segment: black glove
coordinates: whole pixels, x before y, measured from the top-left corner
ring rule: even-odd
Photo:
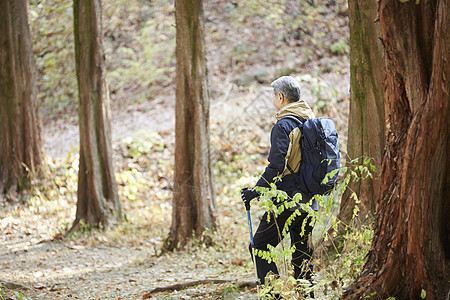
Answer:
[[[257,197],[259,197],[260,194],[256,191],[253,189],[243,188],[241,191],[241,197],[243,202],[244,202],[246,209],[246,210],[250,210],[250,204],[251,200]]]

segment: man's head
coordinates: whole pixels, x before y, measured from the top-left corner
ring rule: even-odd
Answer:
[[[298,81],[294,78],[290,76],[283,76],[270,83],[273,88],[274,94],[273,102],[276,109],[279,110],[284,106],[290,103],[295,102],[300,100],[301,93],[300,89],[300,85]]]

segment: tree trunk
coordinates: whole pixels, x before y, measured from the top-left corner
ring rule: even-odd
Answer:
[[[377,298],[384,299],[392,295],[398,299],[420,299],[422,293],[426,293],[426,299],[446,299],[450,292],[450,234],[448,218],[450,211],[449,185],[450,179],[450,133],[449,129],[450,73],[450,8],[447,0],[401,2],[389,0],[380,0],[379,9],[381,35],[385,50],[386,79],[385,84],[386,147],[382,167],[381,196],[377,212],[377,224],[372,246],[367,261],[359,278],[346,294],[344,299],[361,299],[375,292]]]
[[[377,20],[377,8],[371,1],[363,1],[349,0],[350,40],[351,87],[350,96],[350,107],[348,140],[347,144],[348,150],[347,165],[350,160],[365,156],[374,158],[374,164],[380,171],[384,145],[384,135],[385,127],[383,95],[383,81],[385,77],[383,47],[379,39],[380,29]],[[338,219],[348,225],[352,219],[355,199],[350,196],[354,192],[358,195],[360,202],[359,222],[367,223],[365,217],[369,216],[369,222],[373,221],[373,215],[375,211],[375,199],[379,199],[380,187],[380,180],[376,173],[373,178],[351,183],[342,198]]]
[[[32,49],[32,43],[28,20],[28,11],[27,0],[1,0],[0,5],[0,131],[0,199],[6,194],[6,198],[16,198],[18,192],[29,188],[31,178],[41,174],[44,157],[41,134],[41,124],[37,102],[35,82],[35,67]]]
[[[113,222],[123,218],[122,206],[119,200],[112,161],[109,100],[106,87],[104,60],[102,44],[101,9],[101,4],[99,0],[74,0],[74,23],[76,64],[79,95],[80,156],[78,186],[78,197],[76,219],[71,231],[77,230],[81,220],[93,227],[107,227]]]
[[[184,247],[193,234],[198,238],[206,238],[205,231],[210,232],[215,231],[216,226],[215,215],[215,205],[210,157],[209,122],[209,101],[207,91],[207,74],[204,50],[203,19],[202,0],[176,0],[175,4],[176,12],[176,56],[177,60],[176,73],[176,123],[175,154],[175,172],[173,202],[172,223],[170,234],[166,242],[167,250]]]

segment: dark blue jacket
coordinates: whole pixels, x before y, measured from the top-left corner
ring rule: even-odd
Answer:
[[[279,180],[276,181],[277,189],[285,191],[291,196],[295,194],[298,188],[293,175],[289,169],[295,172],[299,169],[301,158],[301,153],[299,143],[301,133],[298,127],[298,122],[289,118],[282,118],[289,115],[294,116],[300,120],[303,120],[316,117],[304,99],[299,101],[289,104],[280,109],[276,116],[277,122],[272,129],[270,138],[271,146],[268,159],[269,164],[255,186],[268,187],[278,176]],[[318,206],[315,200],[312,206],[313,210],[318,210]],[[309,201],[309,198],[303,196],[303,202]]]

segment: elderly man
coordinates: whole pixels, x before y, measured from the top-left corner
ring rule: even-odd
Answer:
[[[297,172],[300,165],[301,155],[299,143],[301,133],[298,127],[299,122],[307,119],[314,118],[314,113],[306,102],[300,98],[301,94],[299,82],[291,76],[283,76],[274,81],[271,85],[273,89],[273,103],[277,111],[276,115],[277,121],[271,132],[271,146],[268,159],[269,164],[255,186],[262,187],[269,187],[270,183],[274,182],[275,178],[280,178],[275,183],[278,190],[284,191],[292,198],[298,191],[298,186],[295,181],[293,173]],[[295,279],[311,279],[312,266],[310,262],[312,251],[311,238],[312,226],[307,222],[303,228],[303,223],[308,216],[305,212],[295,218],[290,227],[291,244],[295,246],[295,251],[292,256],[292,261]],[[281,242],[280,232],[283,228],[287,220],[299,206],[284,211],[276,217],[271,215],[268,222],[267,211],[262,218],[254,237],[254,249],[268,251],[268,245],[275,247]],[[270,271],[277,276],[278,272],[276,264],[259,257],[255,257],[258,278],[261,284],[265,284],[265,277]],[[242,189],[241,194],[244,202],[248,203],[259,195],[255,189]],[[314,200],[311,205],[312,209],[318,210],[318,203]],[[303,197],[302,202],[307,203],[310,199]],[[291,117],[285,118],[287,116],[293,116],[299,120],[298,122]]]

